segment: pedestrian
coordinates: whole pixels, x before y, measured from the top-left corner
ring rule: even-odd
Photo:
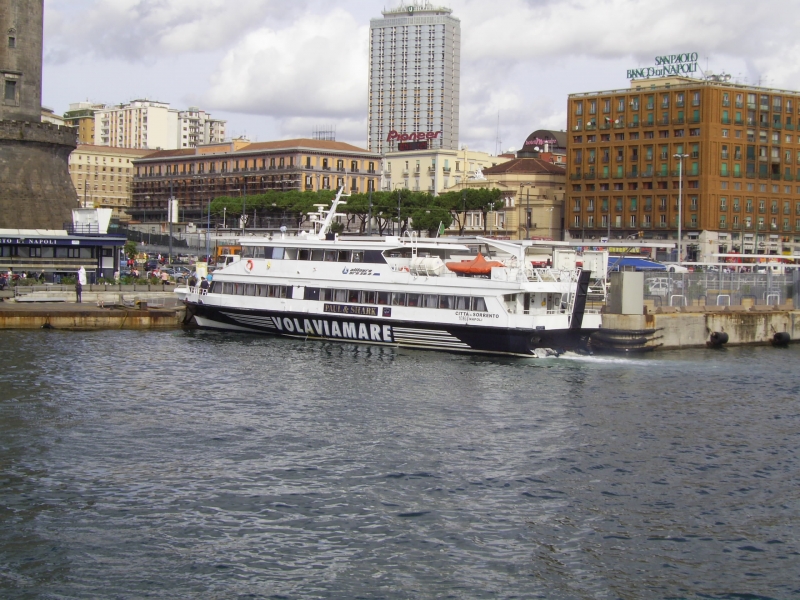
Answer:
[[[170,283],[170,278],[169,274],[166,270],[162,270],[161,273],[160,277],[162,282],[162,284],[167,285]]]
[[[81,303],[82,299],[82,287],[83,287],[79,278],[76,278],[75,286],[77,303]]]
[[[197,279],[195,275],[193,274],[189,277],[188,282],[188,284],[190,288],[192,288],[196,287],[197,283]]]
[[[200,284],[200,289],[206,291],[202,292],[201,290],[201,294],[205,293],[206,294],[208,293],[209,287],[209,283],[206,278],[207,277],[202,277],[202,280]]]
[[[45,272],[43,269],[40,273],[39,277],[39,281],[42,283],[44,283],[45,279]]]

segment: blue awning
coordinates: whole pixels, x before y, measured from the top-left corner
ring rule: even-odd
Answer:
[[[609,269],[612,271],[629,270],[640,271],[666,271],[667,267],[660,263],[645,259],[636,257],[619,257],[611,256],[609,259]]]

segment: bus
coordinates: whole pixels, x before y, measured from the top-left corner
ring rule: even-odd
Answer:
[[[242,252],[242,248],[241,245],[233,245],[227,244],[217,246],[214,258],[214,264],[223,266],[235,261],[230,257],[241,256]]]

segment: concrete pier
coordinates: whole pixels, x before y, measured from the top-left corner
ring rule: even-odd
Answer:
[[[728,337],[727,345],[772,344],[777,333],[788,333],[791,341],[800,341],[800,310],[772,306],[742,307],[696,307],[662,307],[652,313],[636,315],[606,314],[602,315],[602,329],[618,332],[638,332],[647,339],[641,343],[642,349],[674,349],[706,346],[712,343],[712,333],[726,333]]]
[[[186,311],[183,305],[170,308],[148,308],[144,302],[137,307],[100,307],[95,304],[68,302],[29,304],[2,302],[0,306],[0,329],[34,329],[47,328],[69,330],[136,329],[142,330],[153,329],[174,329],[182,327]]]

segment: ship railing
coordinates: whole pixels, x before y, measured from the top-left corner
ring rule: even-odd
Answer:
[[[530,281],[537,282],[572,282],[577,281],[575,271],[554,269],[550,268],[535,268],[529,267],[524,270],[525,277]]]
[[[194,286],[196,287],[189,287],[189,293],[191,294],[203,296],[208,294],[208,290],[206,289],[201,288],[198,286]]]

